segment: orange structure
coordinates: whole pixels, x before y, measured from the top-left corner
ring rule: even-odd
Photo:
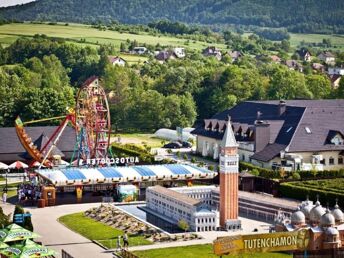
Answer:
[[[220,226],[223,228],[229,230],[238,229],[242,226],[238,218],[238,212],[239,208],[238,203],[238,167],[239,163],[238,150],[238,145],[235,138],[231,125],[229,116],[226,126],[225,132],[221,143],[220,162]]]

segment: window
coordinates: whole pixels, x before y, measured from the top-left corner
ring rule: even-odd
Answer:
[[[286,131],[286,133],[289,133],[291,131],[293,127],[289,127]]]
[[[329,165],[334,165],[334,159],[335,158],[331,157],[329,159]]]
[[[343,157],[340,156],[338,159],[338,164],[343,164]]]

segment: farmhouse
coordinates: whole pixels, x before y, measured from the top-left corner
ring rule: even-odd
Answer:
[[[121,66],[125,66],[126,62],[124,59],[118,56],[108,56],[108,59],[110,63],[114,66],[115,65]]]
[[[319,60],[320,60],[329,65],[334,65],[335,63],[335,57],[332,53],[328,51],[325,51],[321,53],[317,56]]]
[[[214,46],[210,46],[206,48],[202,51],[202,54],[207,57],[210,56],[214,56],[217,60],[221,60],[222,58],[222,56],[221,51]]]
[[[302,61],[309,62],[312,60],[312,56],[310,52],[306,49],[305,48],[301,48],[301,49],[297,51],[297,53],[300,57]]]
[[[203,123],[191,133],[197,135],[197,152],[202,155],[218,159],[219,155],[219,148],[226,126],[226,121],[230,115],[234,133],[239,146],[238,152],[241,161],[246,161],[265,168],[282,168],[288,171],[299,170],[335,170],[344,168],[344,132],[343,128],[344,120],[344,100],[290,100],[286,101],[245,101],[208,119],[204,119]]]

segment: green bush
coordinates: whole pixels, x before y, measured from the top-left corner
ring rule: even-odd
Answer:
[[[111,149],[112,153],[116,156],[118,157],[121,156],[125,157],[132,156],[138,156],[140,161],[140,162],[144,162],[150,164],[154,163],[154,156],[152,155],[146,150],[142,148],[138,147],[134,145],[126,144],[127,145],[112,144]]]
[[[213,165],[209,165],[208,168],[208,170],[214,171],[214,166]]]
[[[259,170],[255,168],[253,169],[252,169],[250,173],[253,175],[258,176],[259,176]]]
[[[292,175],[292,179],[299,180],[301,179],[301,177],[299,173],[298,172],[294,172]]]
[[[0,207],[0,228],[3,228],[9,225],[10,224],[10,220],[9,215],[5,215],[3,211],[2,207]]]
[[[280,184],[279,189],[279,193],[284,197],[292,198],[300,200],[305,200],[307,196],[312,200],[315,200],[319,194],[319,201],[324,204],[329,203],[332,207],[335,203],[337,197],[340,206],[344,207],[344,192],[329,190],[331,189],[320,189],[315,187],[311,187],[306,183],[309,181],[304,181],[302,182],[294,182],[284,183]],[[313,181],[318,181],[316,180],[310,180]]]
[[[196,163],[196,160],[193,156],[191,159],[191,163]]]
[[[184,160],[188,160],[188,158],[187,154],[184,154],[183,157]]]
[[[247,170],[250,171],[254,170],[254,169],[258,171],[259,172],[259,176],[266,178],[272,179],[275,178],[280,178],[279,172],[271,169],[261,168],[253,165],[253,164],[245,162],[240,162],[239,165],[239,171]]]
[[[33,231],[33,225],[31,220],[31,216],[28,216],[24,218],[24,222],[22,226],[26,229],[32,231]],[[14,222],[14,218],[16,214],[24,214],[25,212],[23,208],[23,207],[19,206],[21,205],[16,205],[15,208],[13,216],[13,220]],[[30,214],[31,213],[27,212],[25,213]]]

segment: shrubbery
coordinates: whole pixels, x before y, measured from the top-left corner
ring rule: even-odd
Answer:
[[[314,200],[319,196],[319,201],[324,205],[328,203],[332,207],[335,203],[336,199],[338,199],[339,205],[343,207],[344,205],[344,193],[336,192],[330,190],[332,189],[318,189],[309,187],[309,185],[297,185],[294,183],[291,182],[287,183],[282,183],[279,187],[279,193],[284,197],[292,198],[300,200],[305,200],[308,195],[309,199]]]
[[[288,178],[296,180],[314,179],[317,178],[317,179],[326,178],[333,178],[344,177],[344,169],[327,171],[329,170],[321,171],[301,171],[293,172],[283,171],[283,173],[279,170],[275,170],[258,167],[250,163],[244,162],[240,162],[239,166],[239,170],[241,171],[246,170],[250,171],[257,170],[259,174],[259,176],[266,178],[273,179],[273,178],[282,179]]]
[[[121,156],[125,157],[130,156],[138,156],[140,161],[141,162],[148,163],[150,164],[154,162],[154,156],[152,155],[146,150],[137,146],[128,144],[122,145],[116,144],[112,144],[111,149],[111,150],[115,157],[116,156]]]

